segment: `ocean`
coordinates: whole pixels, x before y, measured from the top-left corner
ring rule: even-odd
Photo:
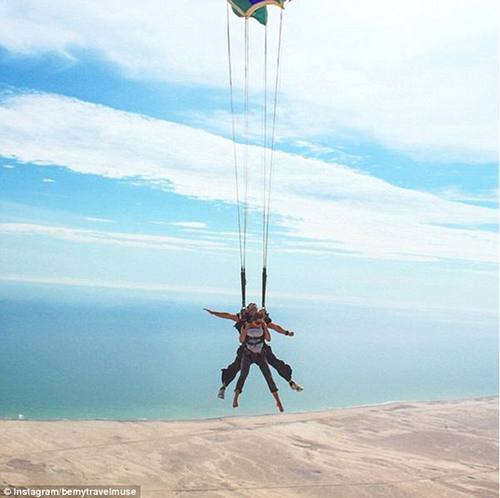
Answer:
[[[57,299],[41,292],[38,299],[27,299],[17,296],[0,300],[0,419],[190,419],[248,414],[277,413],[273,399],[257,366],[252,367],[237,410],[232,408],[233,385],[228,388],[225,401],[217,398],[221,368],[233,361],[238,344],[238,335],[231,322],[208,315],[201,306],[233,312],[228,303],[202,302],[193,303],[154,299]],[[282,303],[269,310],[275,322],[297,332],[294,338],[274,334],[271,344],[275,354],[293,367],[293,378],[305,387],[302,393],[295,392],[274,372],[285,410],[295,412],[375,404],[389,402],[463,398],[496,394],[498,390],[498,322],[496,317],[461,313],[376,309],[357,306],[324,306],[300,303]]]

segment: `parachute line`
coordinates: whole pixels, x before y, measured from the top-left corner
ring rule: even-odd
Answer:
[[[236,194],[239,240],[240,262],[241,267],[243,270],[243,249],[242,234],[241,211],[241,206],[239,189],[238,158],[236,140],[235,122],[233,77],[232,62],[231,40],[230,19],[230,7],[228,2],[227,7],[227,36],[228,58],[229,79],[230,93],[230,104],[232,123],[232,139],[233,145],[234,167]]]
[[[263,221],[262,226],[263,234],[262,232],[263,248],[263,266],[265,266],[265,261],[264,257],[265,251],[265,239],[266,211],[267,193],[266,195],[267,177],[267,116],[268,112],[267,105],[268,69],[268,34],[267,23],[264,30],[264,71],[263,94],[263,134],[262,143],[263,147],[262,160],[263,188],[262,189],[262,211]]]
[[[283,16],[285,0],[266,0],[262,1],[248,0],[227,0],[227,34],[231,119],[238,222],[240,261],[241,270],[240,274],[242,299],[242,307],[246,305],[246,254],[248,239],[249,218],[250,140],[250,34],[251,26],[249,22],[250,18],[256,19],[264,28],[264,47],[262,75],[263,80],[261,145],[262,189],[261,193],[262,209],[262,306],[265,307],[266,293],[268,276],[267,272],[272,193],[275,161],[276,135],[278,116],[278,107],[281,79],[281,65],[283,41]],[[233,56],[231,46],[231,26],[230,13],[231,9],[238,16],[244,18],[244,80],[242,137],[238,144],[237,140],[235,105],[235,93],[233,77]],[[267,8],[270,4],[280,7],[280,14],[276,60],[276,70],[274,84],[274,97],[270,96],[272,90],[270,84],[268,16]]]
[[[246,269],[246,254],[247,240],[248,218],[248,176],[249,142],[249,73],[250,69],[249,50],[249,19],[245,17],[245,85],[244,134],[244,203],[243,254],[243,263],[242,268]]]
[[[280,76],[281,62],[282,44],[283,22],[283,9],[280,12],[280,20],[278,40],[278,47],[276,67],[276,75],[274,89],[274,94],[273,117],[271,139],[271,146],[268,178],[266,188],[267,199],[265,204],[264,239],[263,269],[267,269],[268,250],[269,240],[269,233],[271,206],[273,177],[274,169],[276,134],[276,129],[278,117],[278,101],[280,85]]]

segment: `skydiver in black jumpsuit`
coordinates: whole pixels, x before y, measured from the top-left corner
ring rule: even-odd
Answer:
[[[292,368],[286,363],[275,356],[269,344],[265,343],[263,349],[267,361],[289,384],[291,389],[300,392],[304,388],[292,380]],[[251,320],[253,316],[258,313],[258,308],[255,303],[251,303],[237,314],[225,312],[219,312],[204,308],[209,313],[220,318],[232,320],[237,323],[234,325],[240,334],[243,325]],[[225,391],[226,387],[232,382],[241,368],[242,356],[244,348],[240,346],[237,351],[235,359],[227,368],[222,369],[222,385],[219,390],[218,397],[224,400]],[[271,329],[281,334],[292,337],[295,335],[293,331],[290,331],[273,322],[267,313],[265,313],[265,321],[269,329]]]

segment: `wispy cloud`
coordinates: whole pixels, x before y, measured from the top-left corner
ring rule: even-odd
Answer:
[[[476,193],[466,192],[459,188],[455,187],[449,187],[444,190],[438,193],[443,197],[447,199],[452,201],[465,202],[474,202],[481,203],[498,204],[499,200],[499,193],[498,189],[492,189]]]
[[[140,282],[121,281],[86,279],[62,277],[49,277],[34,275],[26,275],[0,274],[0,282],[35,284],[58,286],[85,287],[95,288],[140,291],[165,292],[200,294],[212,295],[221,295],[236,296],[235,292],[230,290],[211,287],[189,286],[184,286],[168,284],[159,284]]]
[[[340,135],[363,136],[419,159],[481,163],[497,161],[498,99],[497,31],[498,3],[494,0],[439,0],[423,0],[402,5],[399,0],[368,0],[341,3],[310,0],[291,4],[286,10],[281,107],[287,111],[280,113],[280,133],[293,138]],[[194,0],[169,3],[169,16],[159,15],[165,9],[164,0],[144,0],[140,5],[113,0],[77,2],[26,0],[4,0],[0,6],[0,45],[15,54],[30,55],[56,53],[65,58],[76,58],[80,49],[93,51],[122,68],[128,76],[143,79],[159,79],[182,84],[227,88],[227,69],[225,38],[225,2],[201,2]],[[241,90],[243,83],[243,68],[241,24],[234,19],[235,88]],[[252,55],[260,52],[263,30],[255,23],[251,24]],[[180,46],[182,51],[166,48]]]
[[[391,259],[459,259],[493,263],[497,258],[497,235],[481,227],[497,223],[497,209],[454,202],[432,194],[404,189],[337,163],[277,151],[275,185],[273,195],[274,218],[288,235],[302,239],[331,243],[340,250],[372,258]],[[174,191],[178,194],[204,200],[234,202],[232,143],[227,139],[183,125],[154,119],[60,96],[44,94],[7,95],[0,103],[0,125],[2,132],[0,155],[41,165],[61,165],[81,174],[92,174],[119,179],[127,178]],[[259,173],[251,175],[249,202],[255,211],[261,204],[260,173],[261,149],[255,145],[249,148],[250,164],[259,164]]]
[[[162,284],[155,283],[73,278],[50,277],[35,275],[0,274],[0,282],[56,286],[84,287],[104,289],[110,289],[160,293],[171,292],[180,294],[205,295],[213,299],[213,296],[225,296],[236,298],[238,294],[234,289],[182,285]],[[382,309],[411,312],[412,314],[433,312],[439,314],[460,313],[484,315],[493,317],[497,316],[497,310],[491,308],[454,305],[434,305],[430,303],[414,303],[383,299],[344,297],[324,294],[318,295],[311,294],[303,295],[294,293],[276,292],[272,294],[273,300],[288,301],[315,304],[323,304],[355,307],[359,308]]]
[[[2,166],[4,167],[2,168],[9,169],[15,169],[15,166],[14,165],[6,164]]]
[[[114,223],[114,220],[106,219],[107,218],[93,217],[84,217],[83,219],[86,221],[101,223]]]
[[[159,250],[190,251],[230,250],[230,248],[222,242],[176,237],[147,235],[134,233],[127,233],[56,226],[21,223],[0,223],[0,234],[11,234],[33,236],[42,236],[79,243],[92,244],[111,245]]]
[[[43,177],[42,182],[47,183],[55,183],[56,181],[52,179],[48,178],[44,178]]]
[[[172,226],[190,230],[203,230],[207,228],[207,224],[205,222],[193,221],[179,221],[175,222],[157,221],[151,221],[152,224],[167,226]]]

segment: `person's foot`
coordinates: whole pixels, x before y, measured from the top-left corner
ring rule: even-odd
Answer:
[[[233,400],[233,408],[238,408],[238,402],[239,392],[237,391],[235,391],[235,394]]]
[[[223,385],[219,390],[218,394],[218,398],[223,399],[225,398],[225,388]]]
[[[276,391],[277,392],[273,392],[272,394],[276,402],[276,405],[281,413],[282,411],[283,413],[284,409],[281,402],[278,392]]]
[[[303,391],[303,387],[298,384],[292,380],[291,381],[290,379],[289,384],[291,388],[291,389],[296,391],[299,392]]]

